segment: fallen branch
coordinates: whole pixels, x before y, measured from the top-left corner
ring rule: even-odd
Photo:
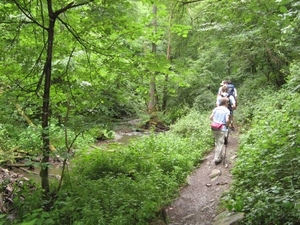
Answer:
[[[24,167],[22,167],[22,165],[20,164],[18,165],[17,166],[19,166],[19,169],[28,174],[41,175],[37,172],[35,172],[24,168],[25,167],[27,166],[25,164]],[[59,175],[50,174],[47,176],[52,177],[53,177],[59,180],[61,176]],[[17,165],[10,165],[13,166],[17,167],[15,166]]]
[[[10,167],[29,167],[29,165],[23,164],[8,164],[5,166]]]

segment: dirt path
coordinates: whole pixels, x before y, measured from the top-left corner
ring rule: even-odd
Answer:
[[[232,177],[230,172],[234,162],[238,145],[238,132],[236,130],[230,134],[226,157],[226,161],[227,167],[222,163],[216,166],[213,161],[213,157],[214,151],[212,151],[206,156],[205,161],[201,164],[199,168],[192,173],[188,179],[188,185],[180,191],[180,195],[173,204],[172,204],[166,209],[169,225],[212,225],[214,218],[217,214],[216,210],[222,194],[226,190],[228,190],[232,181]],[[209,175],[214,171],[217,172],[219,170],[221,174],[211,179]]]

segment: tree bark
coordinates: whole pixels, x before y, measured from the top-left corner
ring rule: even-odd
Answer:
[[[157,115],[156,116],[157,111],[157,107],[156,88],[156,72],[152,73],[150,78],[149,97],[148,112],[150,116],[150,120],[156,119]],[[154,28],[153,29],[154,34],[156,33],[157,27],[157,22],[156,18],[157,14],[157,9],[156,5],[153,5],[153,16],[154,14],[153,24]],[[152,54],[156,54],[156,44],[154,41],[152,44]]]
[[[40,169],[41,185],[44,192],[45,198],[49,200],[49,195],[50,191],[49,184],[49,166],[48,168],[50,152],[49,117],[50,92],[51,83],[52,63],[53,46],[54,36],[54,30],[56,18],[57,17],[54,13],[52,7],[52,1],[48,0],[48,10],[49,22],[47,44],[47,54],[43,72],[44,74],[44,91],[43,95],[42,118],[42,134],[43,150],[43,154],[41,162],[41,171]]]
[[[45,210],[50,210],[54,199],[50,192],[49,181],[49,162],[51,150],[49,126],[50,110],[50,97],[51,83],[52,67],[53,47],[55,32],[54,34],[55,23],[59,15],[72,8],[78,7],[89,4],[95,0],[89,0],[83,1],[76,3],[71,1],[68,4],[56,11],[53,11],[53,0],[48,0],[46,1],[48,13],[48,20],[45,24],[43,19],[47,20],[41,12],[42,22],[41,24],[33,15],[24,1],[24,5],[17,0],[13,0],[14,3],[27,18],[34,24],[40,27],[45,30],[47,34],[46,47],[46,58],[43,69],[41,81],[43,78],[44,84],[42,102],[42,132],[41,136],[43,145],[42,150],[41,171],[40,169],[41,184],[46,204],[44,206]],[[27,116],[20,111],[17,104],[18,110],[27,122],[32,126],[34,125]],[[40,6],[42,9],[40,10],[44,13],[42,0]],[[65,26],[68,25],[62,21]],[[57,193],[53,192],[54,196]],[[39,82],[38,86],[41,84]],[[73,33],[69,30],[73,35]]]
[[[166,74],[165,75],[163,90],[162,105],[162,110],[165,115],[167,102],[168,94],[168,79],[169,81],[168,73]],[[170,61],[171,55],[171,33],[169,28],[168,31],[168,40],[167,47],[166,58],[169,62]],[[171,13],[169,19],[169,26],[171,26],[172,12]]]

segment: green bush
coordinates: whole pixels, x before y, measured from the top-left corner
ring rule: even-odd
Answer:
[[[135,139],[126,146],[120,145],[113,145],[109,147],[82,152],[72,162],[72,172],[70,182],[66,181],[52,213],[54,218],[58,218],[64,224],[146,224],[154,218],[164,206],[168,204],[177,196],[179,188],[186,182],[187,175],[191,173],[199,163],[204,154],[212,143],[211,134],[209,128],[208,123],[202,122],[195,124],[195,118],[199,119],[199,121],[207,119],[208,115],[200,115],[193,111],[192,115],[186,116],[193,119],[182,118],[186,123],[178,121],[178,123],[182,123],[179,127],[189,126],[194,119],[194,126],[193,130],[198,131],[191,136],[179,134],[174,125],[170,132],[150,135]]]
[[[255,108],[252,126],[248,133],[242,136],[238,159],[233,170],[234,179],[235,181],[231,191],[225,202],[229,210],[244,211],[246,214],[244,224],[274,224],[279,225],[286,224],[300,224],[300,186],[298,181],[300,177],[299,167],[300,163],[300,136],[299,132],[300,116],[299,102],[300,98],[300,94],[283,90],[270,95],[266,95],[259,103]]]
[[[193,107],[195,110],[204,112],[213,109],[216,105],[216,97],[217,95],[212,93],[211,91],[205,90],[200,95],[196,96],[195,100],[194,101]]]
[[[267,95],[273,95],[275,88],[270,82],[269,83],[263,75],[259,77],[255,77],[244,81],[242,86],[238,88],[237,93],[238,91],[238,105],[234,115],[235,120],[240,126],[249,127],[252,123],[253,118],[255,114],[254,113],[255,111],[260,110],[264,101],[263,97]]]
[[[181,118],[172,125],[170,126],[171,130],[171,133],[177,134],[178,135],[184,137],[196,136],[203,137],[203,141],[208,140],[207,136],[211,135],[211,131],[210,126],[209,127],[210,122],[209,118],[210,112],[209,113],[206,111],[201,114],[199,111],[195,110],[191,110],[187,115]]]

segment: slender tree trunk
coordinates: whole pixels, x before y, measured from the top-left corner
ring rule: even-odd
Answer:
[[[45,198],[49,200],[50,189],[49,186],[49,166],[48,168],[49,160],[49,156],[51,151],[50,148],[49,122],[49,115],[50,93],[51,82],[52,64],[53,45],[54,37],[54,30],[56,17],[52,10],[52,6],[51,1],[48,1],[49,25],[48,30],[47,48],[47,52],[46,61],[44,67],[44,91],[43,95],[42,118],[42,132],[43,150],[43,154],[41,164],[41,168],[40,173],[42,189],[44,190],[44,194]]]
[[[162,105],[162,110],[165,115],[167,102],[168,92],[168,79],[169,81],[168,73],[166,74],[165,75],[163,90]],[[167,48],[166,57],[169,62],[170,60],[171,56],[171,33],[169,28],[168,31],[168,39]],[[171,24],[172,12],[169,18],[169,26],[171,26]]]
[[[149,97],[148,112],[150,116],[150,119],[156,119],[157,115],[156,116],[157,109],[157,105],[156,86],[156,72],[152,74],[151,73],[150,82],[149,93]],[[154,17],[153,22],[154,29],[153,32],[156,33],[157,26],[157,22],[156,18],[157,14],[157,9],[156,5],[153,5],[153,13]],[[155,54],[156,54],[156,43],[152,43],[152,53]]]
[[[71,1],[66,5],[58,10],[54,12],[53,9],[53,0],[49,0],[45,1],[47,5],[48,13],[48,19],[47,23],[44,23],[44,12],[43,8],[44,2],[40,1],[40,5],[42,13],[41,15],[43,18],[43,23],[39,25],[38,20],[35,20],[30,10],[28,12],[26,0],[23,2],[24,6],[17,0],[12,0],[15,4],[21,11],[26,16],[31,20],[33,24],[36,24],[41,27],[47,32],[46,53],[46,58],[42,73],[44,80],[43,98],[42,111],[42,131],[41,136],[43,145],[42,150],[42,155],[40,175],[41,179],[41,185],[44,192],[43,195],[44,201],[46,202],[44,206],[46,210],[50,210],[54,200],[53,195],[51,193],[49,183],[49,168],[50,152],[55,149],[50,143],[49,121],[50,115],[50,95],[51,85],[52,63],[53,51],[54,37],[54,33],[55,23],[59,15],[72,8],[79,7],[86,5],[94,1],[95,0],[88,0],[75,3]],[[17,104],[16,106],[21,114],[27,121],[30,125],[34,125],[24,113],[23,113],[21,108]],[[48,23],[48,28],[44,25]],[[57,194],[54,191],[53,194]]]

